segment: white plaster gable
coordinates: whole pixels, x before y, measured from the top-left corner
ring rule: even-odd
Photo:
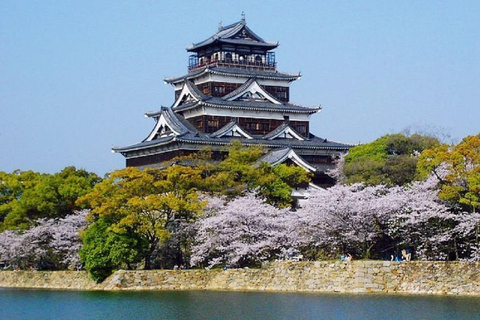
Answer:
[[[293,130],[290,126],[286,126],[283,130],[281,130],[268,138],[269,140],[280,139],[296,139],[302,141],[306,140],[300,135]]]
[[[154,139],[157,136],[163,137],[167,136],[178,135],[181,133],[172,129],[168,124],[164,114],[161,114],[158,119],[156,124],[154,128],[150,134],[147,138],[146,141],[150,141]]]
[[[316,171],[316,169],[305,161],[299,156],[297,155],[293,149],[291,149],[288,153],[286,158],[283,162],[287,159],[289,159],[293,162],[307,171],[314,172]]]
[[[184,84],[182,90],[180,94],[175,102],[172,107],[173,108],[177,107],[178,105],[187,103],[193,101],[198,101],[200,100],[196,98],[194,93],[190,90],[189,86],[185,83]]]
[[[316,168],[311,165],[300,157],[292,148],[285,148],[278,150],[274,150],[269,153],[260,159],[259,158],[260,163],[264,161],[274,166],[283,163],[289,159],[294,163],[305,170],[311,172],[315,172]]]
[[[253,139],[253,138],[249,133],[242,129],[239,125],[235,123],[235,124],[230,127],[229,129],[224,131],[225,132],[211,134],[213,135],[210,136],[221,137],[242,137],[248,139]],[[218,132],[223,129],[220,129]]]
[[[272,103],[277,104],[281,104],[283,103],[275,99],[259,85],[257,81],[252,81],[252,83],[243,90],[240,92],[228,98],[227,100],[231,101],[240,100],[251,100],[249,99],[258,100],[262,100],[269,101]]]

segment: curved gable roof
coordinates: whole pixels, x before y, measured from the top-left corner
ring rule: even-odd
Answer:
[[[144,141],[150,141],[155,139],[159,137],[172,136],[179,136],[191,132],[191,129],[182,121],[178,118],[179,116],[173,112],[171,108],[162,107],[159,113],[156,114],[157,120],[155,127]]]
[[[273,140],[279,138],[296,139],[302,141],[306,139],[300,134],[290,127],[289,121],[285,121],[284,123],[269,133],[264,136],[264,139]]]
[[[212,36],[203,41],[187,46],[187,51],[192,52],[196,52],[200,50],[205,47],[217,42],[223,43],[251,45],[260,46],[265,48],[269,50],[276,48],[278,46],[278,42],[268,42],[264,40],[253,32],[250,28],[248,28],[244,19],[238,22],[224,27],[220,27],[218,31]]]
[[[248,139],[253,139],[253,137],[247,132],[240,127],[236,121],[231,121],[226,125],[215,132],[209,135],[211,138],[224,137],[242,137]]]
[[[315,172],[317,168],[315,168],[298,155],[296,153],[292,148],[288,147],[271,151],[257,161],[257,163],[265,162],[270,164],[274,166],[282,163],[289,159],[297,165],[307,171],[311,172]]]
[[[300,79],[302,74],[292,74],[283,72],[275,71],[258,70],[256,69],[251,70],[247,70],[240,68],[235,68],[212,66],[206,66],[206,67],[194,71],[182,76],[174,78],[165,78],[164,81],[169,84],[173,84],[181,82],[187,79],[194,79],[202,76],[206,74],[212,74],[216,75],[229,76],[241,78],[249,78],[253,76],[258,79],[274,80],[289,81],[289,82]]]
[[[195,102],[203,100],[209,98],[203,94],[196,86],[195,84],[188,80],[185,80],[184,83],[182,90],[180,94],[177,99],[172,106],[172,108],[175,108],[180,105],[191,102]]]
[[[259,85],[255,78],[251,78],[235,90],[221,98],[221,99],[232,101],[238,100],[246,94],[250,94],[253,98],[256,94],[260,100],[266,100],[272,103],[277,104],[283,104],[272,96],[265,90]]]

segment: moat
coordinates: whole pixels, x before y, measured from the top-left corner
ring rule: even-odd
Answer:
[[[400,319],[480,319],[480,297],[384,295],[380,294],[335,294],[313,293],[269,293],[247,292],[197,291],[144,291],[140,292],[126,291],[119,292],[35,290],[0,288],[2,319],[137,319]]]

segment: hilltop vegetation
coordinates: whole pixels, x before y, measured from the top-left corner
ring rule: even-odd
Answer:
[[[309,175],[301,168],[283,165],[274,167],[258,162],[264,151],[233,144],[225,160],[212,162],[208,149],[195,156],[175,160],[174,164],[163,169],[144,169],[127,168],[113,172],[102,179],[94,174],[70,167],[55,175],[43,175],[32,172],[1,173],[0,210],[3,231],[0,235],[0,262],[26,267],[30,264],[43,269],[75,268],[84,267],[99,281],[118,268],[172,268],[176,265],[203,267],[224,266],[237,267],[256,266],[264,261],[300,256],[309,259],[337,258],[341,254],[350,253],[356,258],[390,259],[404,249],[410,251],[415,259],[457,259],[480,260],[479,236],[480,232],[480,135],[468,137],[456,145],[441,144],[438,140],[427,136],[398,134],[384,136],[371,143],[353,148],[334,173],[341,182],[329,189],[313,193],[307,204],[295,211],[290,208],[292,187],[309,181]]]
[[[357,146],[351,149],[346,157],[343,169],[343,173],[345,177],[344,181],[346,184],[359,183],[364,183],[368,185],[374,185],[383,184],[391,186],[396,185],[404,185],[416,180],[418,180],[417,168],[417,164],[420,154],[425,150],[435,148],[441,144],[436,138],[417,134],[407,135],[399,133],[400,134],[391,134],[383,136],[373,142]]]
[[[82,208],[75,202],[78,198],[90,192],[96,183],[102,180],[96,174],[72,167],[67,167],[60,172],[55,174],[42,174],[31,171],[15,171],[11,173],[0,172],[0,231],[10,229],[27,229],[35,225],[36,220],[43,218],[63,218]]]

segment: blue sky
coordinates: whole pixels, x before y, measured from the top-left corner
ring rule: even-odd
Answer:
[[[225,25],[239,21],[244,10],[247,23],[257,34],[267,40],[281,42],[275,53],[279,70],[293,73],[301,71],[303,77],[291,85],[291,101],[307,106],[322,105],[324,111],[313,116],[311,130],[318,136],[342,142],[370,142],[385,134],[399,132],[410,126],[448,134],[455,141],[480,132],[480,1],[184,1],[36,1],[0,0],[0,171],[10,172],[16,169],[53,173],[71,165],[101,174],[125,167],[124,157],[110,152],[111,147],[128,145],[142,141],[153,127],[153,120],[143,116],[146,111],[153,111],[173,103],[173,88],[163,82],[163,78],[184,75],[187,71],[188,54],[185,49],[187,45],[203,40],[216,32],[220,21]]]

